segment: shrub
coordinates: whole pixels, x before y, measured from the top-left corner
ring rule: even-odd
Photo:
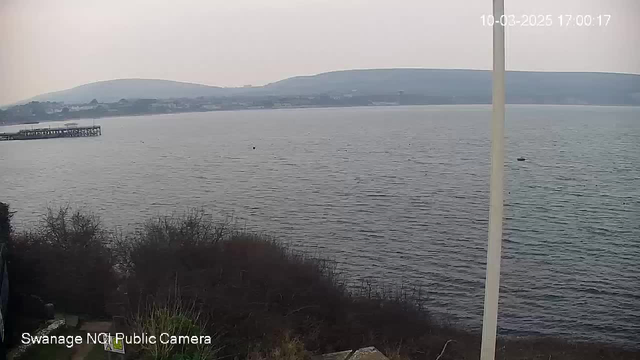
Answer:
[[[176,287],[183,299],[200,304],[201,311],[211,319],[216,319],[215,327],[209,326],[211,332],[220,333],[221,355],[245,357],[251,353],[272,358],[275,350],[281,357],[294,351],[285,343],[298,345],[316,352],[332,351],[374,345],[398,344],[406,336],[422,335],[432,329],[432,322],[421,306],[420,292],[411,293],[407,288],[394,292],[369,286],[353,293],[349,292],[334,263],[297,252],[268,236],[236,231],[226,223],[214,223],[200,213],[192,212],[183,217],[165,217],[148,222],[132,236],[121,241],[121,251],[127,254],[122,266],[127,277],[127,291],[132,309],[143,303],[167,297],[167,290]]]
[[[47,213],[35,231],[15,235],[9,243],[10,264],[13,280],[11,284],[13,291],[22,297],[37,296],[45,302],[53,302],[58,309],[73,313],[84,313],[96,315],[105,315],[107,302],[111,292],[116,289],[117,281],[113,266],[112,255],[108,245],[109,239],[98,218],[91,214],[77,210],[73,211],[68,206],[56,210],[48,209]]]
[[[346,286],[334,263],[297,252],[270,237],[235,230],[228,222],[215,223],[200,211],[192,211],[183,216],[162,217],[149,221],[135,233],[112,240],[102,229],[96,217],[64,208],[56,212],[50,210],[41,226],[34,231],[10,238],[10,255],[15,258],[13,273],[19,275],[16,284],[25,294],[35,294],[49,301],[56,301],[60,307],[96,313],[103,311],[110,291],[118,284],[116,274],[121,275],[119,293],[134,330],[154,334],[164,332],[180,335],[215,334],[215,345],[202,347],[152,346],[143,349],[145,354],[153,359],[174,360],[199,360],[216,358],[285,360],[306,359],[309,355],[372,346],[385,350],[392,359],[477,359],[480,343],[478,334],[439,324],[432,320],[425,308],[421,289],[409,287],[385,288],[366,282],[357,287]],[[639,353],[595,344],[573,344],[556,340],[524,340],[500,339],[496,358],[503,359],[637,359]],[[112,259],[115,252],[119,261],[114,272]]]
[[[159,217],[146,222],[141,229],[130,235],[121,237],[117,240],[114,247],[118,257],[118,268],[129,278],[129,284],[135,283],[135,287],[130,289],[141,297],[157,295],[158,291],[165,289],[172,289],[176,276],[182,276],[193,269],[208,267],[212,260],[217,243],[229,235],[231,230],[227,223],[214,223],[201,211],[192,210],[181,216],[171,216]]]

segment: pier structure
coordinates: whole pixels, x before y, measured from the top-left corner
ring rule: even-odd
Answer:
[[[17,140],[23,140],[44,139],[68,137],[84,137],[101,136],[101,125],[93,125],[91,126],[81,126],[54,128],[46,128],[26,129],[13,133],[0,133],[0,141]]]

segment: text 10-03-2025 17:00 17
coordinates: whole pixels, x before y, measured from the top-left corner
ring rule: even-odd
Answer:
[[[508,26],[537,27],[548,27],[552,26],[569,27],[604,27],[608,26],[611,20],[611,15],[607,14],[587,15],[514,15],[507,15],[506,14],[497,18],[492,15],[482,15],[481,19],[483,26],[495,26],[493,25]]]

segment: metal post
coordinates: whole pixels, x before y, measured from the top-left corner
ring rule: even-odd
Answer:
[[[493,13],[496,23],[493,27],[493,94],[491,164],[489,238],[488,243],[483,325],[481,355],[480,360],[495,360],[497,324],[501,253],[503,213],[504,167],[504,130],[505,108],[505,60],[504,27],[499,23],[504,13],[504,0],[493,0]]]

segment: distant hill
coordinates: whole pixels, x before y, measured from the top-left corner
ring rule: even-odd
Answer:
[[[492,85],[491,72],[480,70],[403,69],[373,69],[371,70],[352,70],[324,73],[312,76],[300,76],[290,78],[269,84],[257,90],[266,93],[280,95],[322,93],[354,93],[364,95],[389,94],[401,91],[407,94],[434,96],[477,98],[491,98]],[[640,104],[640,75],[607,73],[523,72],[506,72],[506,84],[507,102],[540,102],[545,99],[556,100],[570,99],[596,104]]]
[[[491,102],[491,72],[480,70],[404,69],[370,69],[337,71],[310,76],[298,76],[261,86],[249,88],[227,88],[163,80],[125,79],[97,82],[62,91],[40,95],[27,101],[55,101],[69,103],[86,103],[95,98],[101,102],[115,102],[122,98],[190,98],[194,97],[316,95],[321,94],[386,95],[399,93],[435,97],[454,97],[458,102],[483,103]],[[506,76],[507,101],[511,103],[577,103],[623,105],[640,105],[640,75],[608,73],[525,72],[508,72]]]
[[[63,102],[71,104],[78,103],[87,103],[94,99],[104,103],[115,102],[123,98],[129,99],[136,98],[154,98],[158,99],[180,97],[193,98],[201,96],[221,96],[226,93],[223,88],[198,84],[164,80],[144,79],[119,79],[117,80],[102,81],[79,86],[66,90],[43,94],[30,99],[26,101],[48,101]]]

